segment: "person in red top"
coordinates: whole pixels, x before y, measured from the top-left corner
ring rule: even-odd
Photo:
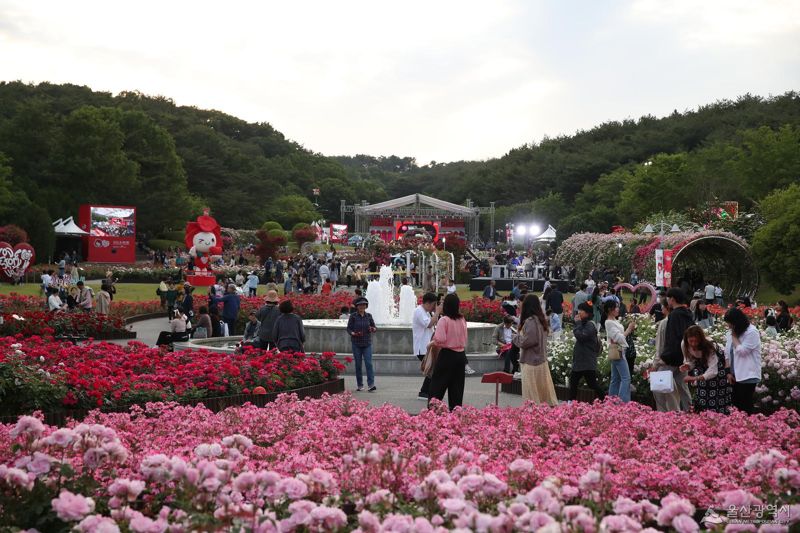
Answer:
[[[321,294],[326,295],[330,294],[332,291],[332,285],[330,281],[326,279],[321,288]]]
[[[451,411],[456,407],[462,405],[465,382],[465,368],[467,364],[465,349],[467,342],[467,326],[465,318],[459,312],[460,301],[456,293],[451,293],[444,297],[442,308],[442,316],[439,320],[431,342],[440,350],[434,368],[429,390],[430,398],[436,398],[442,401],[446,391],[448,395],[448,404]]]

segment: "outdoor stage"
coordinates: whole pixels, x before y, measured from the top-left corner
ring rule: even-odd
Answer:
[[[530,291],[537,292],[543,292],[546,279],[538,279],[523,277],[505,278],[475,277],[470,282],[469,287],[471,291],[482,291],[489,283],[493,279],[496,283],[495,289],[500,292],[510,292],[516,284],[525,283]],[[557,286],[562,293],[573,292],[574,287],[571,287],[571,283],[567,280],[550,280],[551,285]]]

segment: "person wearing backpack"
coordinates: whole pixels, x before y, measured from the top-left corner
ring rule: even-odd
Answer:
[[[576,341],[573,350],[573,356],[572,367],[569,380],[569,400],[576,400],[578,388],[581,379],[585,379],[587,386],[596,392],[597,398],[601,400],[605,397],[605,393],[598,384],[597,371],[597,360],[602,348],[598,335],[597,329],[593,321],[593,308],[585,301],[580,303],[577,309],[576,321],[573,330]]]
[[[264,304],[257,312],[256,317],[260,325],[258,332],[258,346],[262,349],[272,349],[275,345],[273,334],[274,325],[280,314],[278,306],[279,300],[277,291],[273,290],[269,290],[266,295]]]

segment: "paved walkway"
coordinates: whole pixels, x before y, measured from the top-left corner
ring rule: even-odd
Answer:
[[[387,403],[398,406],[412,414],[416,414],[426,407],[426,402],[416,398],[423,378],[414,376],[376,376],[377,391],[373,393],[363,392],[355,392],[356,387],[355,376],[346,374],[345,379],[346,390],[352,392],[356,398],[367,401],[374,406],[379,406]],[[481,383],[478,375],[466,378],[464,397],[464,404],[482,407],[495,403],[495,385]],[[168,329],[167,317],[136,322],[132,326],[137,333],[137,340],[150,345],[154,345],[160,331]],[[505,394],[501,392],[499,398],[500,406],[517,406],[522,405],[522,397],[517,395]],[[127,344],[128,341],[111,341],[120,344]]]

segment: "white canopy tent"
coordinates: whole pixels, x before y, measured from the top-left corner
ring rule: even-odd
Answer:
[[[89,235],[89,233],[80,228],[74,221],[73,217],[71,216],[66,219],[58,219],[52,223],[56,236],[80,236]]]
[[[551,226],[553,225],[548,225],[548,228],[544,232],[534,239],[534,241],[539,242],[551,242],[556,240],[556,229]]]

